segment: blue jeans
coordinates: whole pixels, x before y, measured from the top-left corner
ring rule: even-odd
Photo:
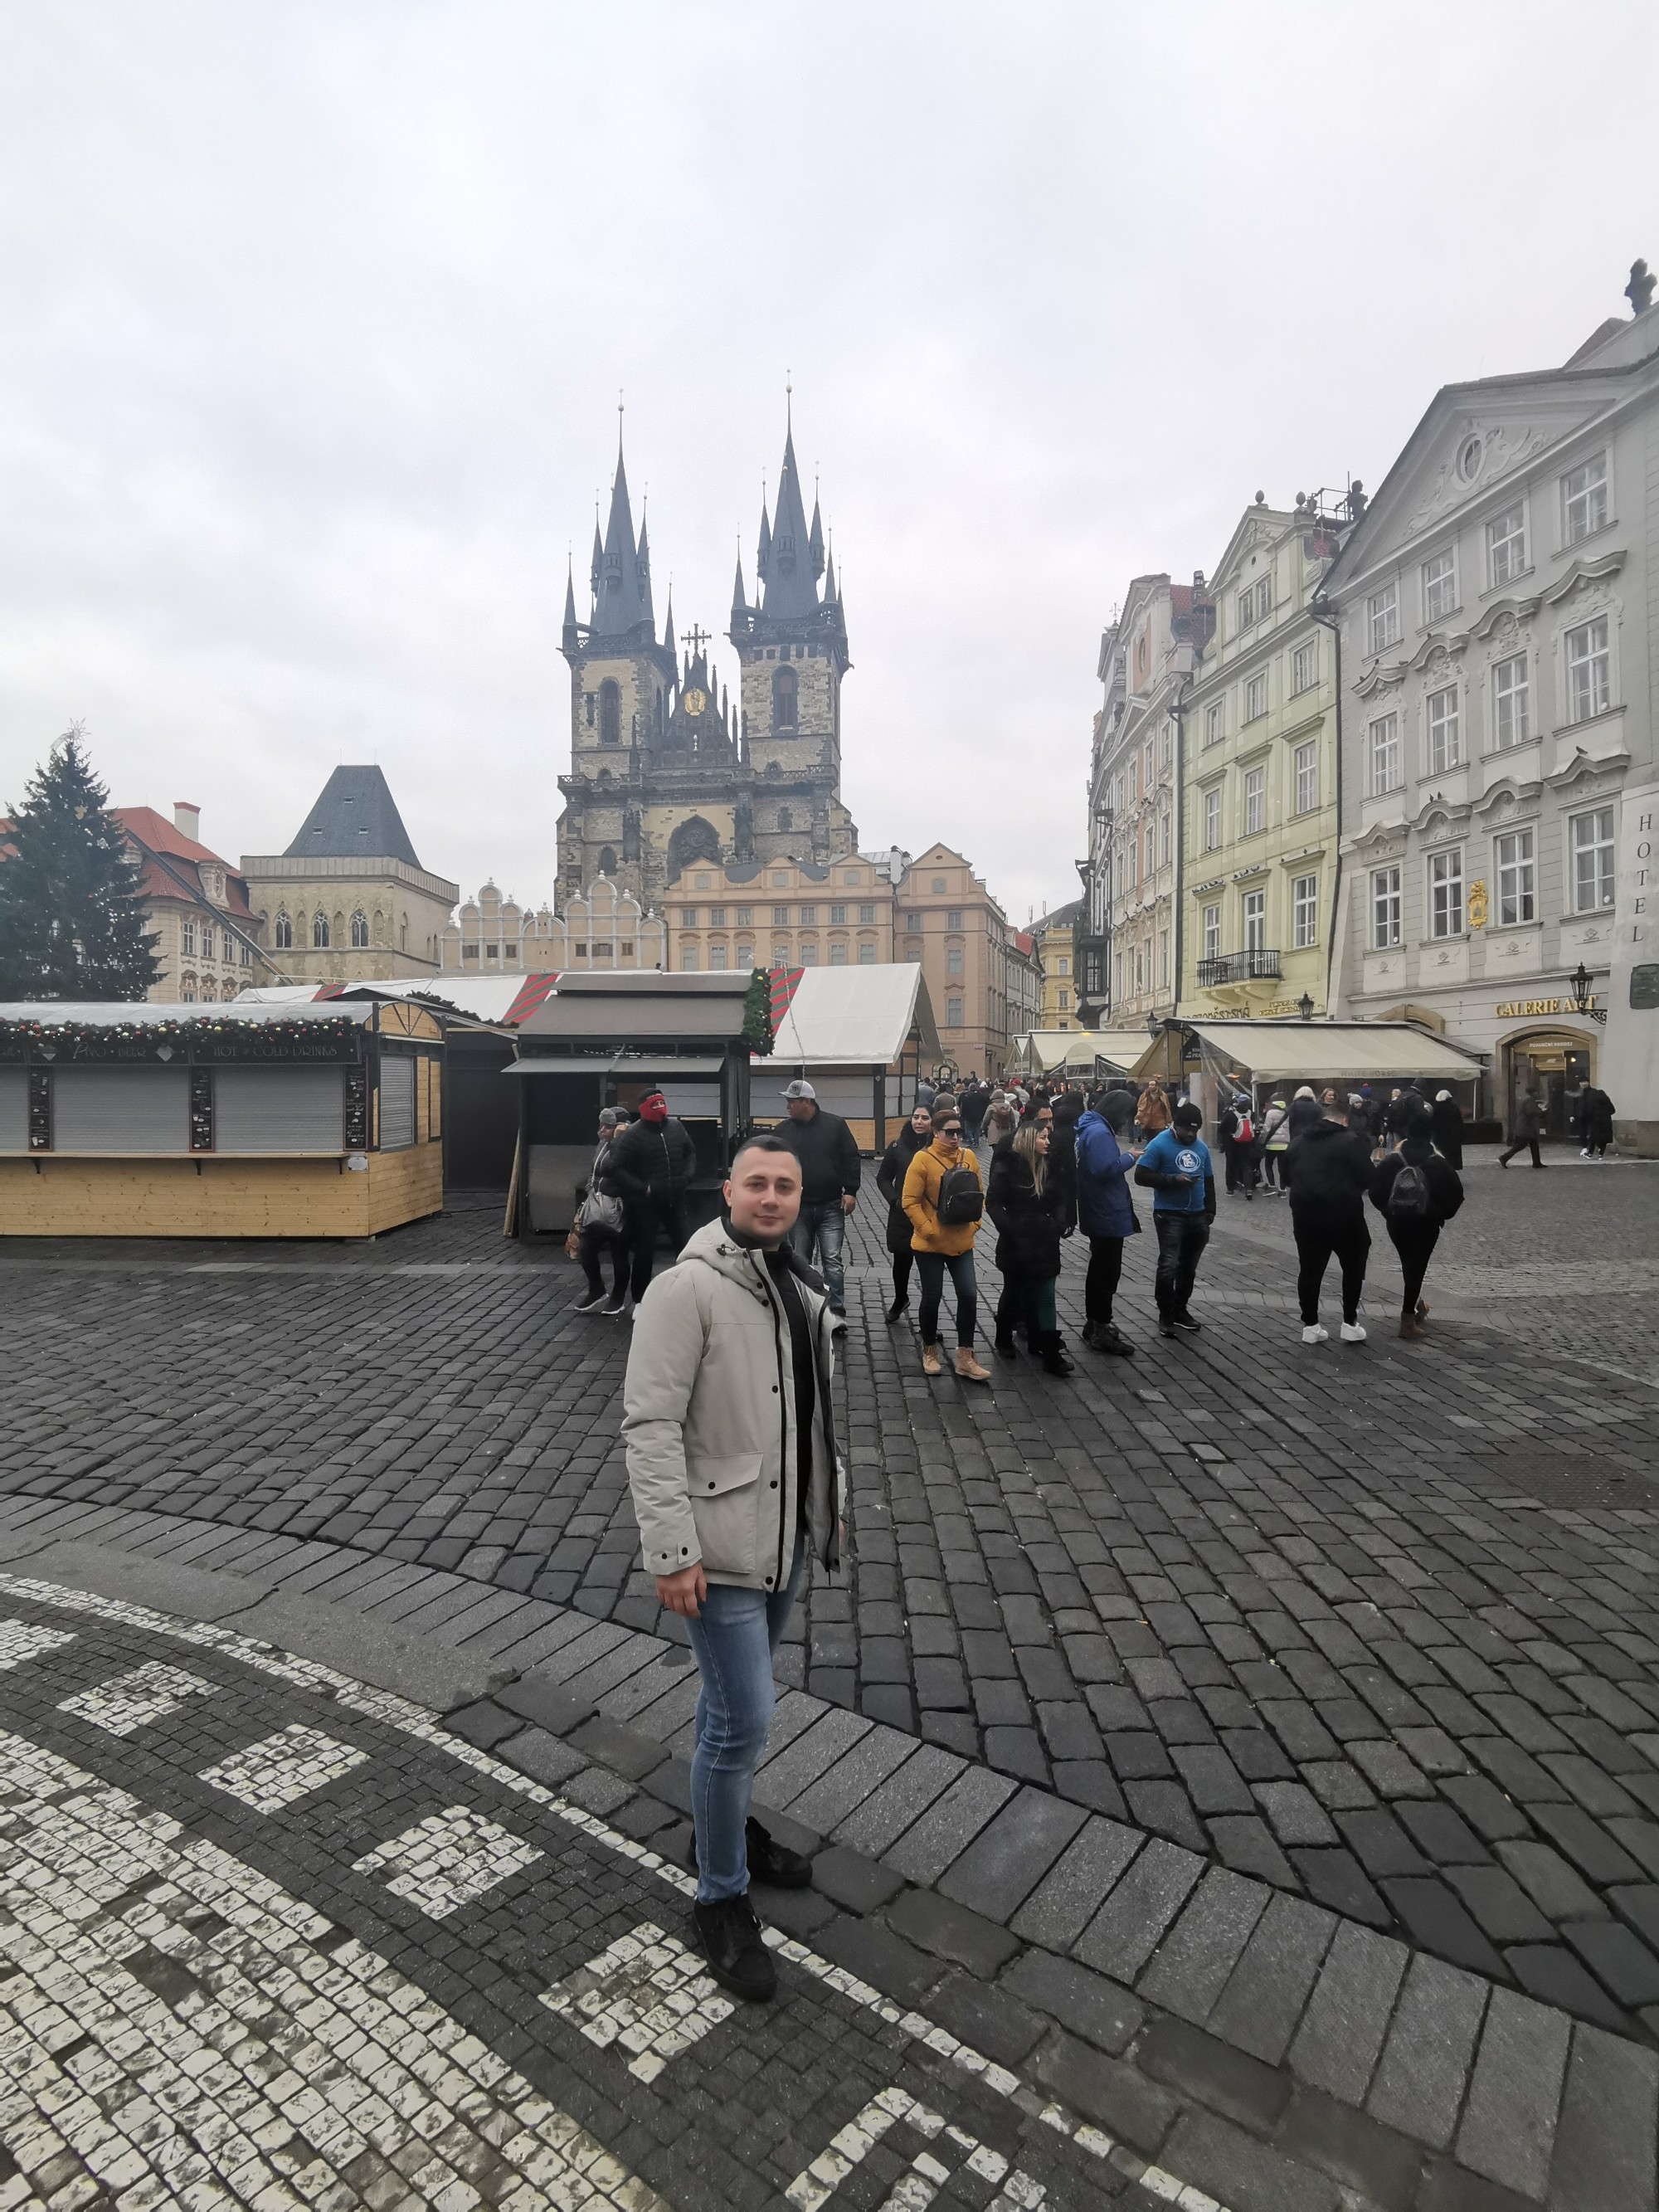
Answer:
[[[745,1832],[755,1771],[764,1752],[775,1698],[771,1656],[791,1613],[805,1567],[805,1545],[798,1540],[786,1585],[776,1593],[710,1582],[697,1617],[686,1623],[701,1677],[690,1784],[699,1865],[697,1900],[703,1903],[742,1895],[749,1889]]]
[[[819,1270],[824,1278],[832,1311],[839,1315],[845,1308],[845,1289],[842,1255],[846,1217],[840,1197],[831,1201],[803,1203],[791,1238],[800,1259],[812,1264],[816,1243]]]
[[[957,1343],[962,1347],[971,1348],[974,1340],[977,1311],[976,1281],[972,1249],[953,1255],[920,1252],[914,1254],[922,1290],[918,1317],[919,1334],[924,1346],[939,1341],[939,1322],[945,1274],[947,1267],[957,1294]]]

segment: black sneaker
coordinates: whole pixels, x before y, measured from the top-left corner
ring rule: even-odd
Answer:
[[[1158,1328],[1160,1335],[1166,1338],[1175,1338],[1177,1334],[1176,1321],[1170,1316],[1159,1316]]]
[[[779,1888],[799,1889],[811,1886],[811,1859],[775,1840],[759,1821],[750,1816],[746,1822],[745,1836],[747,1868],[752,1881]]]
[[[604,1308],[605,1317],[622,1317],[629,1310],[629,1295],[625,1292],[618,1296],[613,1296]]]
[[[733,1994],[750,2002],[765,2002],[775,1996],[777,1985],[775,1965],[763,1941],[762,1926],[746,1895],[693,1905],[692,1920],[698,1943],[715,1981]]]
[[[896,1299],[892,1305],[885,1310],[884,1319],[889,1325],[896,1322],[908,1307],[909,1301],[907,1294]]]
[[[1111,1324],[1102,1324],[1097,1327],[1092,1340],[1093,1348],[1100,1352],[1127,1358],[1134,1357],[1134,1346]]]
[[[1018,1346],[1012,1339],[998,1337],[994,1342],[994,1348],[997,1357],[1012,1361],[1018,1357]]]
[[[590,1313],[600,1309],[605,1303],[605,1294],[602,1290],[589,1292],[575,1304],[574,1310],[578,1313]]]
[[[1173,1316],[1174,1323],[1177,1329],[1194,1334],[1200,1333],[1202,1325],[1188,1310],[1183,1309]]]

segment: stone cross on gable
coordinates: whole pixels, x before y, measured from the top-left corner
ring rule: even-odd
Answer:
[[[704,632],[694,625],[685,635],[694,659],[701,657],[702,648],[710,640],[711,634]]]

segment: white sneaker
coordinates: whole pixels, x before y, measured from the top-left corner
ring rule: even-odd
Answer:
[[[1359,1343],[1366,1340],[1366,1331],[1363,1325],[1357,1322],[1351,1323],[1345,1322],[1340,1328],[1340,1340],[1346,1343]]]
[[[1314,1344],[1328,1340],[1329,1332],[1317,1322],[1302,1327],[1302,1341],[1305,1344]]]
[[[1585,1148],[1581,1151],[1580,1158],[1584,1159],[1588,1159],[1592,1156],[1589,1148]]]

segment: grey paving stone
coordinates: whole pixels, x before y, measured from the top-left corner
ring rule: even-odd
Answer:
[[[913,2004],[941,1978],[946,1968],[941,1960],[918,1949],[878,1921],[842,1915],[823,1924],[814,1936],[815,1948],[900,2002]]]
[[[1353,2193],[1352,2202],[1385,2209],[1385,2212],[1413,2212],[1425,2160],[1423,2147],[1382,2125],[1355,2107],[1307,2087],[1299,2087],[1274,2136],[1275,2147],[1296,2162],[1313,2166]]]
[[[1550,2170],[1547,2198],[1553,2212],[1654,2212],[1656,2159],[1659,2154],[1659,2054],[1581,2024],[1574,2031]]]
[[[796,1798],[872,1728],[871,1723],[854,1714],[832,1708],[786,1746],[768,1753],[755,1775],[755,1797],[781,1810],[790,1810]]]
[[[1087,1815],[1082,1808],[1033,1789],[1022,1789],[994,1817],[951,1867],[939,1885],[944,1893],[994,1921],[1006,1923],[1085,1824]]]
[[[1140,1832],[1104,1818],[1091,1818],[1010,1922],[1014,1931],[1027,1940],[1060,1948],[1068,1948],[1100,1908],[1108,1893],[1143,1844]]]
[[[1006,1929],[935,1892],[919,1888],[904,1890],[887,1909],[884,1917],[899,1934],[924,1948],[971,1970],[986,1978],[993,1978],[1019,1948],[1018,1942]]]
[[[1377,2120],[1438,2149],[1449,2146],[1474,2060],[1476,2043],[1489,1992],[1486,1982],[1431,1958],[1419,1955],[1412,1960],[1365,2106]]]
[[[819,1851],[812,1860],[813,1888],[844,1907],[866,1915],[876,1911],[902,1888],[902,1879],[890,1869],[843,1846],[833,1845]]]
[[[597,1709],[589,1700],[574,1696],[563,1686],[538,1678],[532,1673],[504,1686],[496,1693],[496,1702],[555,1735],[564,1735],[594,1716]]]
[[[1163,1937],[1151,1962],[1139,1979],[1136,1992],[1146,2001],[1200,2025],[1205,2022],[1273,1894],[1261,1885],[1220,1869],[1207,1871]]]
[[[1256,1927],[1207,2021],[1212,2033],[1272,2064],[1282,2061],[1338,1924],[1331,1914],[1293,1899],[1274,1895]]]
[[[1547,2183],[1571,2030],[1571,2020],[1556,2010],[1500,1987],[1492,1994],[1455,2148],[1459,2160],[1493,2181],[1526,2196],[1541,2198]]]
[[[935,1883],[1013,1793],[1017,1784],[1006,1778],[980,1768],[965,1768],[932,1806],[881,1856],[906,1879],[917,1883]]]
[[[1201,1859],[1158,1838],[1150,1841],[1112,1888],[1101,1909],[1072,1948],[1082,1962],[1132,1984],[1204,1870]]]
[[[1158,2155],[1179,2108],[1176,2100],[1133,2064],[1103,2053],[1059,2029],[1040,2045],[1033,2056],[1030,2071],[1066,2105],[1150,2160]]]
[[[1340,2186],[1329,2178],[1291,2160],[1225,2120],[1210,2114],[1188,2112],[1178,2118],[1160,2162],[1217,2197],[1234,2212],[1337,2212]]]
[[[1109,1978],[1052,1953],[1032,1948],[1022,1950],[1002,1973],[1001,1984],[1083,2039],[1113,2054],[1122,2054],[1140,2030],[1146,2021],[1145,2009],[1131,1994]]]
[[[1403,1945],[1352,1923],[1339,1922],[1287,2057],[1291,2067],[1301,2080],[1347,2103],[1358,2104],[1365,2098],[1410,1955]]]
[[[222,1623],[251,1638],[261,1638],[442,1711],[474,1701],[496,1686],[500,1670],[483,1654],[468,1655],[434,1636],[397,1630],[379,1621],[375,1615],[279,1593],[229,1617]]]
[[[496,1756],[548,1787],[557,1789],[586,1765],[582,1755],[558,1736],[537,1726],[528,1726],[495,1747]]]
[[[659,1701],[696,1676],[695,1668],[677,1648],[659,1649],[649,1664],[605,1691],[598,1702],[607,1717],[621,1722],[652,1726],[647,1716]]]
[[[917,1752],[916,1740],[890,1728],[877,1727],[859,1740],[799,1795],[792,1808],[799,1818],[827,1833]]]
[[[936,1746],[922,1745],[831,1831],[836,1839],[872,1856],[878,1856],[966,1770],[963,1760]]]
[[[57,1542],[32,1558],[28,1571],[42,1578],[198,1621],[226,1621],[245,1613],[269,1595],[268,1582],[141,1556],[85,1540]]]

